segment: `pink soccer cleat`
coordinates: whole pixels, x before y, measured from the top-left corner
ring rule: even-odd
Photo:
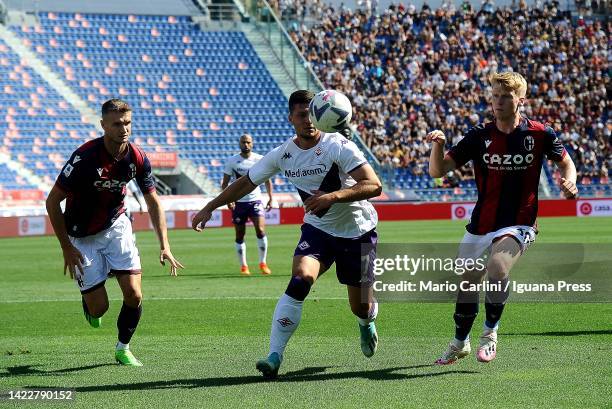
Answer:
[[[494,330],[485,330],[481,336],[479,340],[479,347],[477,351],[476,357],[479,362],[487,363],[491,361],[496,358],[497,344],[497,332]]]

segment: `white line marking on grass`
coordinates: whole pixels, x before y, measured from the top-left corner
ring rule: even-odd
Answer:
[[[254,297],[246,296],[229,296],[227,297],[164,297],[144,298],[144,302],[152,301],[177,300],[278,300],[280,296],[271,297],[262,297],[258,296]],[[22,300],[0,300],[0,304],[25,303],[61,302],[68,302],[81,301],[77,298],[68,298],[64,299],[44,299]],[[306,300],[341,300],[346,301],[348,297],[311,297]],[[122,298],[109,298],[109,301],[122,301]]]

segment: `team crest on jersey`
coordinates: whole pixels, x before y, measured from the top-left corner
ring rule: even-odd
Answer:
[[[309,248],[311,246],[305,241],[303,241],[298,244],[298,248],[301,250],[305,250]]]
[[[322,147],[317,147],[316,151],[315,149],[315,154],[316,156],[320,156],[323,152],[321,148]]]
[[[524,138],[524,146],[527,151],[529,151],[533,150],[535,145],[534,138],[530,135],[529,135]]]
[[[129,167],[130,169],[130,179],[131,179],[135,178],[136,174],[136,165],[134,163],[130,163]]]

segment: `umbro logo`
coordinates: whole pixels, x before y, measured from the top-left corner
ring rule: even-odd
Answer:
[[[298,248],[301,250],[305,250],[309,248],[311,246],[305,241],[303,241],[298,244]]]
[[[486,140],[485,143],[486,148],[488,148],[492,142],[491,140]]]
[[[292,158],[292,156],[290,152],[285,152],[282,157],[281,159],[288,159]]]
[[[293,323],[288,317],[284,317],[277,320],[277,321],[282,327],[286,327],[290,325],[294,325],[294,321]]]

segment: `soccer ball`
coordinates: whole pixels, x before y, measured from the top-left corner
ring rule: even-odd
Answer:
[[[319,130],[326,133],[332,133],[339,132],[348,127],[349,122],[352,116],[352,107],[348,98],[343,94],[334,90],[325,90],[316,94],[310,103],[309,108],[309,117],[314,126]]]

